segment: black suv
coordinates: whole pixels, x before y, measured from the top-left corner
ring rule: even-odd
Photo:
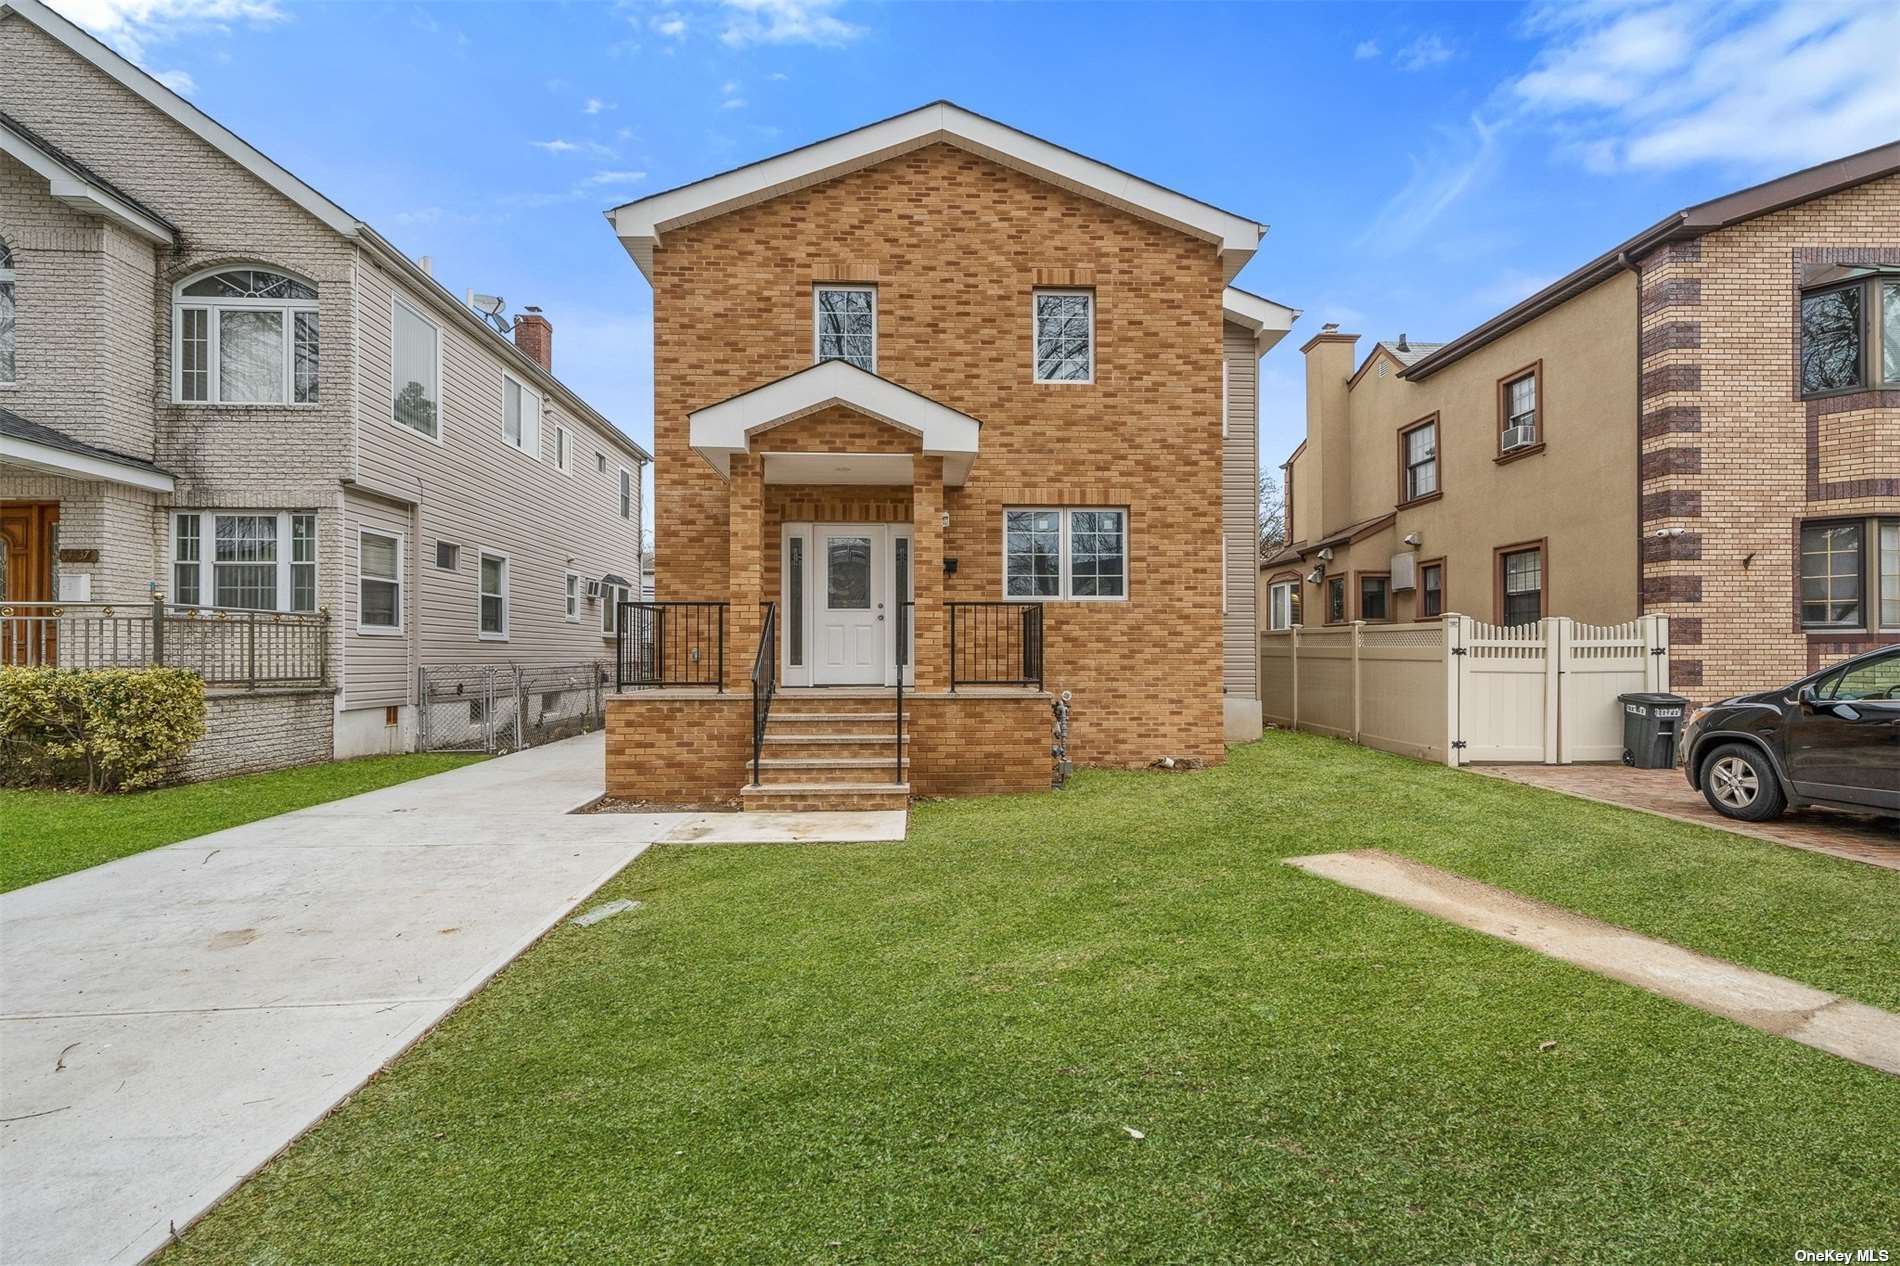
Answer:
[[[1758,822],[1778,816],[1786,807],[1812,805],[1900,817],[1900,646],[1863,655],[1776,690],[1739,696],[1694,711],[1681,741],[1686,777],[1716,811],[1732,818]]]

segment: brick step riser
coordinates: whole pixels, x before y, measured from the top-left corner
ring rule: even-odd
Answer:
[[[743,796],[743,807],[749,810],[807,812],[852,811],[859,812],[907,809],[909,799],[908,792],[867,792],[837,792],[801,795],[760,795],[753,791]]]
[[[865,734],[894,735],[895,721],[890,713],[843,720],[811,720],[798,716],[781,716],[775,708],[767,724],[767,735],[846,734]],[[905,731],[909,732],[913,723],[908,716],[905,721]]]
[[[817,766],[798,764],[776,767],[768,763],[759,772],[765,786],[787,784],[810,784],[815,782],[842,783],[889,784],[898,774],[894,760],[863,766]]]
[[[894,762],[896,755],[896,742],[894,737],[863,741],[815,743],[775,741],[774,735],[769,731],[762,746],[761,757],[770,760],[792,760],[814,758],[891,758]],[[910,737],[906,734],[905,747],[907,754],[910,747]]]
[[[893,716],[895,710],[895,699],[839,699],[833,700],[774,696],[771,713],[773,718],[804,713]]]

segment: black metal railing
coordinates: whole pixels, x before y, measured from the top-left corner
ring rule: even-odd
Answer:
[[[996,601],[988,602],[946,602],[949,620],[948,649],[950,664],[950,690],[966,685],[1043,687],[1043,644],[1044,610],[1042,603]]]
[[[753,785],[762,785],[761,758],[765,731],[776,686],[778,656],[775,649],[776,633],[776,604],[768,601],[762,604],[761,635],[751,675],[753,698],[753,748],[752,753]]]
[[[895,782],[901,784],[907,782],[904,767],[904,677],[910,662],[910,632],[915,602],[901,601],[896,604],[896,617],[894,647],[895,688]]]
[[[659,602],[621,601],[616,609],[616,686],[617,690],[674,687],[714,687],[723,692],[724,680],[727,602]]]
[[[124,604],[104,602],[0,602],[0,665],[81,669],[158,666],[184,668],[197,673],[209,686],[246,689],[326,685],[331,622],[327,611],[293,613],[243,608],[182,606],[157,600]]]

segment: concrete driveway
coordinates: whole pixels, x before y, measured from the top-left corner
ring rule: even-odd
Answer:
[[[154,850],[0,896],[0,1257],[9,1263],[131,1263],[145,1258],[405,1048],[622,867],[689,815],[568,815],[601,793],[604,743],[594,734]]]

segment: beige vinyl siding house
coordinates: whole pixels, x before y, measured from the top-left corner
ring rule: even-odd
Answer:
[[[1223,427],[1221,472],[1222,632],[1222,680],[1227,738],[1244,741],[1260,734],[1258,648],[1255,634],[1258,442],[1257,400],[1259,348],[1254,332],[1231,320],[1223,325]]]

